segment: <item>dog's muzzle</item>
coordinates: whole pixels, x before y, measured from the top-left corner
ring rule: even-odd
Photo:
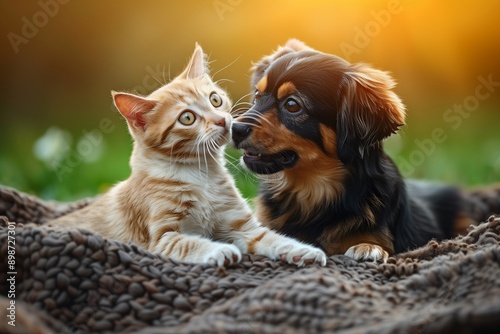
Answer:
[[[253,125],[244,123],[234,122],[232,125],[232,138],[235,146],[237,147],[249,136],[252,131],[252,126]]]
[[[258,174],[272,174],[280,171],[286,168],[292,168],[297,161],[298,157],[297,153],[291,150],[284,150],[276,152],[270,151],[257,143],[253,143],[252,138],[249,138],[252,132],[253,127],[252,124],[235,121],[232,125],[232,137],[234,146],[239,149],[243,149],[242,161],[248,169]]]

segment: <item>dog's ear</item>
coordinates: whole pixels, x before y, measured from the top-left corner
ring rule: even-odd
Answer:
[[[374,145],[379,145],[382,140],[398,130],[405,123],[405,108],[400,99],[392,90],[395,85],[394,80],[386,73],[372,68],[364,64],[352,64],[346,72],[342,83],[340,107],[337,117],[337,129],[338,151],[339,158],[345,163],[349,163],[358,158],[363,158],[365,153]]]
[[[254,63],[251,69],[252,73],[251,88],[253,90],[256,85],[262,78],[266,70],[270,65],[274,61],[282,56],[292,52],[298,52],[304,50],[313,50],[300,40],[296,39],[290,39],[284,46],[280,46],[273,54],[266,56],[256,63]]]

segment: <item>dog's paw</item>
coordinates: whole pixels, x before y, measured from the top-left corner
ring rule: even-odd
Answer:
[[[377,245],[366,243],[360,243],[349,248],[345,253],[345,255],[359,261],[375,261],[373,262],[381,261],[385,263],[389,257],[389,253],[381,247]]]
[[[315,247],[300,243],[288,243],[280,246],[276,249],[282,261],[299,266],[299,267],[312,264],[317,263],[322,266],[326,265],[327,258],[325,253],[321,250]]]
[[[203,262],[213,265],[216,265],[220,267],[227,266],[240,262],[242,257],[240,250],[235,246],[231,244],[213,243],[210,250],[205,254],[203,258]]]

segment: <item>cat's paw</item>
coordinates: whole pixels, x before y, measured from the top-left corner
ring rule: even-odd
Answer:
[[[276,249],[282,261],[299,266],[299,267],[316,263],[320,264],[321,266],[325,266],[327,259],[326,255],[323,251],[318,248],[308,245],[300,243],[289,243],[280,246]]]
[[[231,244],[224,244],[214,243],[210,246],[211,248],[203,258],[203,262],[221,267],[225,266],[229,266],[233,264],[241,261],[242,255],[239,249],[235,246]]]
[[[389,256],[388,252],[381,247],[377,245],[366,243],[361,243],[350,247],[345,253],[345,255],[359,261],[375,261],[373,262],[381,261],[385,263]]]

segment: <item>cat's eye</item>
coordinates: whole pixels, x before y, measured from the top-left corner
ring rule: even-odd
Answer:
[[[214,92],[210,95],[210,101],[213,106],[216,107],[216,108],[221,106],[223,102],[221,96]]]
[[[189,111],[185,111],[180,115],[179,119],[178,119],[181,124],[186,125],[186,126],[191,125],[195,122],[196,118],[195,114],[193,112]]]
[[[285,105],[285,107],[289,113],[295,113],[301,110],[301,106],[300,105],[295,99],[291,98],[290,98],[286,100]]]

